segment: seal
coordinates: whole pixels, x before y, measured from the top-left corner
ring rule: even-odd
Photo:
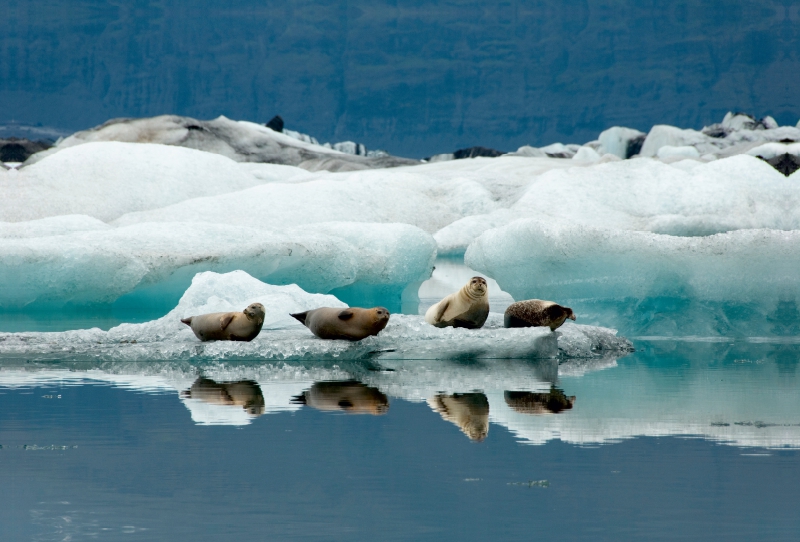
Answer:
[[[530,327],[549,326],[552,332],[562,325],[566,319],[576,320],[576,317],[571,308],[561,306],[551,301],[547,301],[534,299],[512,303],[506,310],[504,316],[504,327],[508,328],[521,327]]]
[[[265,317],[265,310],[263,305],[259,303],[254,303],[245,308],[243,312],[212,313],[188,317],[180,321],[189,326],[200,341],[216,340],[251,341],[260,333]]]
[[[489,426],[489,405],[487,397],[482,393],[474,393],[458,393],[450,395],[439,394],[428,400],[429,406],[441,415],[443,419],[454,424],[473,441],[483,441],[488,434]]]
[[[551,386],[550,393],[537,393],[521,391],[504,391],[504,400],[509,407],[518,412],[525,414],[555,414],[567,410],[572,409],[576,398],[575,396],[566,396],[562,389]]]
[[[387,396],[375,388],[367,386],[357,381],[328,381],[316,382],[307,390],[292,399],[292,404],[302,404],[323,411],[341,411],[351,414],[360,414],[383,415],[389,410],[389,402]]]
[[[322,339],[336,339],[354,341],[358,341],[370,336],[376,335],[385,328],[389,320],[390,315],[388,309],[381,307],[376,307],[368,309],[353,307],[344,309],[340,308],[323,307],[291,315],[312,331],[314,335]]]
[[[471,329],[482,328],[489,314],[488,287],[485,279],[481,277],[472,277],[468,283],[457,292],[451,294],[432,306],[426,311],[424,319],[428,323],[437,327],[461,327]]]
[[[258,416],[265,413],[265,403],[262,391],[257,383],[251,380],[219,383],[210,379],[199,377],[188,390],[181,392],[181,398],[196,399],[209,404],[218,405],[241,406],[249,415]]]

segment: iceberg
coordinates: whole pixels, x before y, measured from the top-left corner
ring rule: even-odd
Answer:
[[[235,161],[215,154],[166,145],[101,142],[67,148],[32,165],[0,174],[0,189],[4,195],[0,203],[0,221],[9,222],[27,221],[62,215],[89,215],[107,223],[126,213],[160,207],[192,198],[216,195],[256,186],[262,182],[239,168]]]
[[[95,128],[78,132],[60,140],[51,149],[33,155],[26,161],[25,166],[31,164],[69,148],[94,142],[152,143],[175,147],[184,147],[224,156],[237,162],[253,162],[281,164],[295,166],[312,171],[324,170],[335,171],[345,171],[392,167],[420,163],[415,160],[391,156],[387,154],[376,156],[359,156],[320,145],[315,139],[292,131],[277,132],[266,126],[246,121],[234,121],[223,116],[207,121],[173,115],[163,115],[158,117],[135,119],[113,119]],[[347,141],[339,145],[346,151],[351,150]]]
[[[323,292],[355,286],[361,289],[378,288],[397,311],[403,290],[410,284],[418,284],[430,276],[436,251],[432,237],[416,227],[404,224],[329,223],[314,228],[304,227],[277,231],[209,223],[145,223],[111,229],[88,217],[64,217],[30,223],[0,224],[0,273],[4,278],[0,291],[0,307],[7,309],[49,309],[63,305],[110,304],[147,307],[151,310],[169,310],[178,300],[197,272],[211,270],[220,272],[242,269],[261,279],[278,284],[296,283],[309,290]],[[58,235],[44,235],[65,224],[86,230]]]
[[[506,330],[502,326],[502,315],[493,314],[481,330],[439,329],[426,324],[421,316],[394,314],[382,334],[355,343],[347,341],[328,341],[317,339],[289,315],[321,306],[343,307],[348,306],[334,296],[319,294],[309,294],[296,285],[278,286],[263,283],[243,271],[224,273],[205,272],[197,274],[175,308],[160,319],[140,324],[123,324],[106,331],[95,329],[48,333],[0,333],[0,357],[10,359],[38,359],[124,361],[129,362],[146,360],[161,361],[251,360],[274,361],[301,360],[372,360],[378,362],[385,360],[444,359],[460,360],[517,358],[534,359],[601,358],[609,354],[621,356],[633,350],[629,340],[617,336],[615,330],[589,326],[564,326],[556,333],[536,328]],[[191,315],[213,312],[237,311],[254,302],[262,303],[266,308],[266,317],[261,334],[249,343],[223,341],[200,343],[180,319]]]
[[[580,320],[616,326],[628,335],[690,334],[711,336],[728,333],[749,336],[794,334],[800,322],[797,310],[800,277],[796,271],[800,265],[800,231],[742,230],[702,237],[679,237],[643,232],[607,229],[521,218],[509,225],[487,231],[471,244],[465,255],[465,264],[495,278],[499,285],[516,299],[549,299],[572,307]]]

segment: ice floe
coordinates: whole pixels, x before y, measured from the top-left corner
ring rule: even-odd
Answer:
[[[599,358],[608,354],[623,355],[632,349],[630,341],[616,335],[614,330],[589,326],[564,326],[556,333],[536,328],[507,330],[502,327],[502,316],[494,313],[482,330],[440,329],[427,325],[420,316],[394,315],[386,329],[378,336],[354,343],[346,341],[325,341],[316,338],[288,315],[320,306],[347,306],[333,296],[307,293],[295,285],[277,286],[266,284],[241,271],[224,274],[209,272],[197,274],[176,308],[160,319],[142,324],[123,324],[106,331],[96,329],[49,333],[0,333],[0,356],[39,359],[128,361],[147,360],[223,360],[227,359],[288,360],[316,359],[341,360],[375,359],[383,360],[431,359],[574,358]],[[191,315],[210,312],[237,311],[254,302],[263,303],[267,313],[262,333],[249,343],[223,341],[200,343],[180,319]]]

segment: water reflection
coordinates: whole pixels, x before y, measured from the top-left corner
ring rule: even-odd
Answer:
[[[449,395],[439,394],[429,399],[428,404],[434,411],[439,413],[443,419],[454,424],[473,441],[482,441],[487,437],[489,429],[489,402],[485,394],[476,392],[472,393],[457,393]]]
[[[549,393],[535,393],[523,391],[504,391],[504,398],[507,405],[517,412],[525,414],[555,414],[572,408],[576,399],[576,396],[566,396],[563,390],[553,386]]]
[[[342,411],[353,414],[360,414],[383,415],[389,410],[389,402],[387,396],[376,388],[367,386],[357,381],[351,380],[349,381],[327,381],[317,382],[301,394],[293,398],[292,402],[296,404],[303,404],[321,411]]]
[[[189,389],[180,392],[180,396],[191,412],[194,421],[203,424],[231,424],[236,425],[248,423],[251,418],[257,417],[265,413],[265,403],[262,391],[257,382],[250,380],[245,380],[230,382],[219,382],[200,376]]]

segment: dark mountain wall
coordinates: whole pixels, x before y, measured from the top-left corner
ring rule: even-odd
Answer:
[[[511,151],[522,145],[588,141],[610,125],[624,125],[644,130],[657,122],[697,128],[720,120],[727,110],[743,110],[758,116],[772,114],[781,124],[795,124],[800,116],[796,89],[800,87],[800,1],[726,0],[659,2],[652,0],[429,1],[377,0],[337,1],[307,0],[4,0],[7,7],[0,21],[0,123],[40,124],[68,130],[83,129],[118,116],[147,116],[170,113],[208,119],[218,115],[263,122],[280,113],[289,128],[314,135],[322,141],[354,140],[398,154],[419,157],[477,145]]]

